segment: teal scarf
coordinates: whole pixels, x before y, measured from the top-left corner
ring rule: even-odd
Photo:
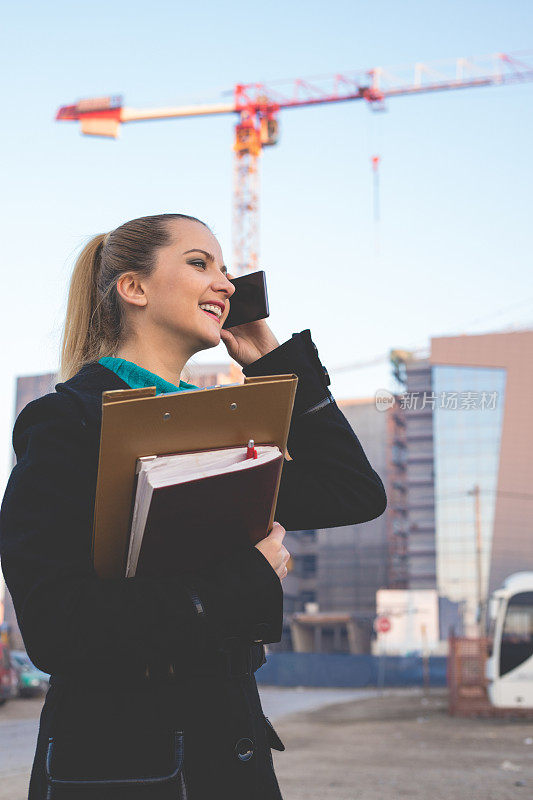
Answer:
[[[112,357],[103,357],[99,359],[99,363],[113,371],[132,388],[141,388],[155,385],[157,394],[187,390],[192,390],[201,388],[180,380],[178,386],[171,383],[132,362],[120,358]]]

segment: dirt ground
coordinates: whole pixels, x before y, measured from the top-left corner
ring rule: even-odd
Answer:
[[[276,773],[285,800],[394,800],[401,798],[416,800],[523,800],[533,798],[533,722],[520,720],[462,719],[448,717],[445,692],[437,691],[424,698],[421,693],[400,696],[390,695],[331,706],[315,711],[293,714],[277,721],[276,728],[287,749],[282,752],[273,751]]]

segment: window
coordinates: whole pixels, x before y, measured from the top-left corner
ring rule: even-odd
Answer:
[[[505,616],[500,653],[500,675],[504,675],[517,667],[533,655],[533,592],[521,592],[510,598]]]
[[[316,575],[316,554],[306,554],[302,555],[294,556],[295,568],[295,576],[302,578],[308,578]]]

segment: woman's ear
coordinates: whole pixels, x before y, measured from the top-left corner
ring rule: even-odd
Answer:
[[[123,273],[118,279],[116,286],[118,295],[127,303],[141,307],[147,305],[147,298],[141,283],[135,273],[131,272]]]

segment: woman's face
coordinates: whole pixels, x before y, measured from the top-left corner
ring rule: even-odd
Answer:
[[[147,301],[145,311],[151,328],[156,328],[166,337],[177,340],[190,354],[218,345],[220,341],[220,329],[229,312],[229,299],[236,289],[227,277],[220,245],[212,233],[202,224],[187,220],[173,220],[168,223],[172,231],[172,243],[157,251],[156,268],[150,277],[141,281]],[[199,306],[207,303],[220,305],[222,312],[220,319],[216,313],[205,311]]]

